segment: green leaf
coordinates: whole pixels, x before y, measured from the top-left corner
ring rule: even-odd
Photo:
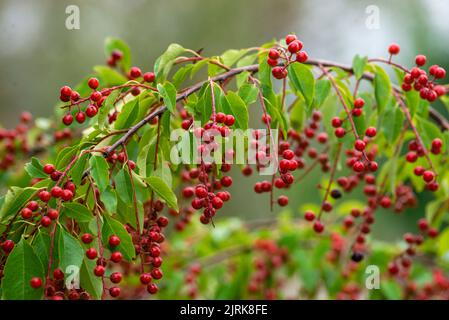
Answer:
[[[426,119],[422,117],[417,117],[417,126],[420,133],[421,139],[423,140],[424,146],[428,149],[430,149],[432,142],[433,139],[438,138],[443,139],[443,134],[442,136],[441,132],[437,126],[433,123]]]
[[[61,215],[64,216],[75,219],[77,222],[81,223],[85,222],[89,222],[93,219],[93,215],[91,211],[86,207],[85,206],[75,202],[63,202],[62,205]]]
[[[55,164],[56,169],[63,171],[76,155],[78,151],[78,147],[79,146],[76,145],[68,147],[64,148],[60,153],[59,151]]]
[[[239,89],[238,94],[245,103],[247,105],[254,103],[257,99],[258,93],[258,89],[255,85],[246,83],[246,84],[241,85]]]
[[[121,40],[116,38],[115,38],[110,37],[105,40],[105,53],[107,58],[109,58],[114,50],[119,50],[123,55],[123,57],[119,62],[123,67],[126,70],[130,69],[131,65],[131,57],[130,50],[127,44]]]
[[[382,113],[389,102],[391,97],[392,92],[392,88],[390,79],[384,69],[378,66],[375,66],[374,88],[376,101],[378,106],[378,114],[382,114]]]
[[[176,196],[173,191],[162,179],[158,177],[152,176],[153,177],[148,177],[145,179],[146,181],[149,185],[152,190],[161,198],[172,208],[177,211],[179,210],[178,207],[177,200]]]
[[[59,238],[58,243],[59,265],[62,271],[67,274],[70,266],[74,266],[78,268],[81,268],[84,256],[84,250],[79,241],[69,234],[64,228],[60,227],[58,231]]]
[[[231,91],[230,90],[226,96],[226,97],[232,112],[232,113],[235,117],[236,123],[238,128],[244,129],[244,130],[248,128],[248,124],[249,116],[247,107],[245,103],[240,96],[235,93]]]
[[[324,102],[330,93],[331,85],[330,81],[326,79],[323,79],[316,82],[315,91],[315,99],[314,104],[316,108],[319,108]]]
[[[25,171],[33,178],[44,178],[42,179],[48,178],[48,176],[43,170],[43,166],[37,158],[33,157],[29,163],[25,164]]]
[[[100,156],[92,156],[89,161],[91,168],[91,174],[101,194],[101,192],[102,192],[106,189],[109,184],[109,175],[108,164],[104,157]]]
[[[98,122],[100,129],[104,128],[108,115],[110,111],[113,107],[113,105],[116,99],[119,95],[120,94],[119,90],[115,90],[110,94],[108,96],[99,110],[98,115]]]
[[[161,82],[166,79],[175,59],[186,50],[178,44],[174,43],[170,44],[166,51],[156,60],[154,68],[157,80],[157,82]]]
[[[121,169],[117,174],[115,177],[116,187],[117,194],[121,200],[125,203],[131,203],[133,200],[133,191],[131,181],[128,170],[126,169]]]
[[[76,185],[80,185],[83,177],[83,175],[86,169],[87,161],[91,154],[85,153],[77,160],[73,166],[70,171],[72,180]]]
[[[402,290],[399,284],[392,280],[386,280],[388,281],[383,281],[381,285],[381,289],[382,293],[386,296],[387,299],[392,300],[397,300],[401,299],[401,294]]]
[[[1,219],[7,216],[16,214],[19,210],[25,206],[31,199],[38,189],[33,187],[21,188],[16,187],[12,187],[8,192],[5,197],[4,203],[0,210],[0,219]]]
[[[170,112],[173,114],[176,108],[176,90],[175,86],[171,83],[169,82],[165,82],[167,83],[157,85],[157,88],[164,101],[165,105]]]
[[[315,91],[315,79],[313,74],[309,67],[303,64],[297,63],[293,63],[288,67],[289,71],[288,75],[295,89],[300,91],[309,107],[312,105],[314,99]]]
[[[395,107],[394,109],[389,109],[383,114],[381,124],[382,131],[386,139],[391,143],[395,141],[399,136],[402,129],[404,125],[404,115],[399,107]]]
[[[117,195],[115,191],[116,190],[109,186],[100,194],[100,198],[103,203],[105,207],[107,212],[111,213],[111,214],[116,212],[117,210]]]
[[[137,121],[139,110],[138,103],[138,99],[133,99],[125,104],[122,108],[120,113],[117,118],[115,122],[114,128],[117,130],[124,129],[126,129],[130,127]]]
[[[106,66],[99,65],[94,67],[94,71],[99,74],[100,80],[100,84],[103,86],[111,86],[120,85],[128,81],[128,79],[120,73],[115,70],[111,68]]]
[[[221,55],[221,58],[223,62],[223,64],[227,66],[227,67],[231,67],[249,51],[246,49],[237,50],[235,49],[231,49],[226,51]]]
[[[80,283],[81,287],[85,289],[92,297],[92,298],[97,300],[101,299],[103,290],[101,277],[94,276],[93,270],[96,265],[95,261],[89,260],[85,257],[81,266],[80,275]]]
[[[103,243],[108,243],[110,236],[114,235],[118,236],[121,240],[119,245],[115,248],[122,253],[125,260],[130,261],[135,257],[135,249],[130,234],[127,232],[122,223],[104,214],[104,222],[102,230],[102,239]]]
[[[31,288],[30,282],[33,277],[40,277],[44,283],[44,269],[39,259],[34,252],[32,247],[22,238],[7,258],[1,285],[2,283],[2,298],[5,300],[37,300],[42,298],[43,294],[43,286],[38,289]]]
[[[365,71],[366,66],[368,61],[368,59],[366,56],[362,56],[356,55],[353,60],[352,65],[354,73],[355,76],[357,80],[361,79]]]

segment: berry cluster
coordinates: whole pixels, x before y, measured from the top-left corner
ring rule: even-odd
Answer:
[[[307,53],[305,51],[301,51],[303,47],[303,44],[295,35],[291,34],[285,37],[285,41],[287,46],[286,48],[280,45],[270,49],[268,55],[267,63],[272,67],[272,75],[277,79],[283,79],[287,77],[288,73],[287,67],[292,63],[295,62],[303,63],[307,61],[308,57]],[[281,66],[279,60],[283,61]]]
[[[436,173],[431,169],[426,169],[421,166],[416,166],[414,169],[414,174],[421,177],[426,184],[427,190],[434,192],[438,190],[439,186],[438,182],[436,182]],[[419,157],[426,157],[426,149],[416,140],[411,140],[408,145],[409,152],[406,154],[406,158],[407,162],[412,163],[416,162]],[[441,151],[443,144],[441,139],[436,138],[432,141],[430,150],[433,154],[437,155],[441,153]]]

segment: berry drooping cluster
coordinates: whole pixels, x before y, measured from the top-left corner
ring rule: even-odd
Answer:
[[[305,51],[301,51],[303,47],[303,43],[293,34],[290,34],[285,37],[286,47],[279,45],[270,49],[268,53],[268,57],[267,61],[268,65],[272,67],[272,75],[277,79],[283,79],[287,77],[288,73],[287,67],[292,63],[296,62],[303,63],[307,61],[308,57],[307,53]]]

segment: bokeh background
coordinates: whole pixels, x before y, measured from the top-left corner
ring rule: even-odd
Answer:
[[[131,0],[123,1],[101,0],[0,0],[0,123],[6,126],[15,124],[17,117],[22,110],[28,110],[38,116],[46,116],[51,114],[60,87],[65,84],[74,85],[88,73],[93,65],[102,64],[105,60],[103,45],[104,39],[109,36],[120,37],[131,46],[134,64],[145,70],[150,70],[156,57],[161,54],[170,42],[177,42],[188,48],[196,49],[203,48],[206,55],[219,54],[226,49],[255,46],[294,31],[303,41],[310,56],[350,63],[355,53],[372,56],[385,56],[388,45],[393,42],[399,43],[402,48],[398,61],[410,66],[416,53],[426,54],[431,62],[449,67],[449,0],[403,0],[399,1],[351,0],[278,0],[274,1],[250,0]],[[265,218],[276,213],[269,213],[267,198],[254,195],[251,190],[254,180],[239,178],[233,189],[233,199],[220,214],[244,216],[248,219]],[[381,213],[376,232],[380,237],[397,238],[416,220],[409,216],[423,215],[423,207],[399,216],[385,212]],[[303,184],[290,192],[290,201],[294,211],[306,201],[318,201],[319,194],[312,181],[308,186]],[[80,30],[66,30],[65,23],[67,16],[65,10],[68,5],[79,5],[81,22]],[[367,12],[374,5],[379,14],[379,28],[369,28],[366,23],[373,11]],[[315,172],[315,181],[319,179],[319,173]]]

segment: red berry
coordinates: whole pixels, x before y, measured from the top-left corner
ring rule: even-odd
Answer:
[[[60,90],[60,95],[64,97],[70,97],[72,92],[72,89],[68,86],[63,86]]]
[[[162,228],[167,226],[169,222],[168,218],[164,216],[160,216],[157,220],[156,223],[157,221],[158,226]]]
[[[417,153],[412,151],[406,154],[406,161],[412,163],[416,161],[418,157]]]
[[[148,285],[147,288],[148,293],[152,294],[156,294],[158,292],[158,288],[156,284],[152,283]]]
[[[141,72],[140,68],[136,67],[131,67],[129,73],[130,78],[133,79],[140,77],[142,73]]]
[[[375,127],[368,127],[366,130],[365,135],[369,137],[373,137],[376,136],[377,131]]]
[[[288,149],[289,150],[284,150],[282,154],[283,158],[288,159],[286,160],[290,160],[294,158],[294,156],[295,156],[293,151]]]
[[[50,225],[52,221],[48,216],[44,216],[41,218],[41,222],[42,226],[46,227],[50,226]]]
[[[295,53],[296,53],[302,49],[302,42],[296,40],[292,42],[288,45],[288,51],[294,54]]]
[[[119,245],[121,241],[121,240],[118,236],[114,235],[111,235],[109,238],[109,245],[115,247]]]
[[[226,115],[224,113],[220,112],[218,112],[215,117],[216,121],[216,122],[220,123],[224,123],[226,120]],[[202,136],[202,135],[203,134],[199,135]]]
[[[51,190],[51,193],[52,197],[57,198],[61,197],[63,192],[63,189],[58,186],[54,186]]]
[[[218,197],[214,197],[211,202],[212,202],[212,206],[216,209],[220,209],[223,205],[223,200],[221,199],[217,196]]]
[[[290,34],[286,36],[285,40],[287,44],[288,45],[297,39],[296,35]]]
[[[38,277],[34,277],[30,280],[30,284],[32,288],[37,289],[41,287],[42,285],[42,279]]]
[[[314,212],[310,211],[306,211],[304,215],[305,219],[308,221],[312,221],[315,219],[315,215]]]
[[[365,167],[365,165],[360,161],[356,161],[353,165],[353,170],[357,172],[361,172],[364,171]]]
[[[424,218],[423,218],[418,221],[418,226],[421,231],[426,231],[429,227],[429,225],[426,219]]]
[[[308,59],[308,55],[305,51],[301,51],[296,54],[296,61],[300,63],[303,63],[307,61]]]
[[[317,233],[322,233],[324,230],[324,225],[319,221],[315,221],[313,227],[314,231]]]
[[[268,55],[270,59],[275,60],[279,58],[280,56],[280,55],[279,51],[273,48],[271,50],[270,48]]]
[[[278,60],[268,59],[267,60],[268,65],[271,65],[269,66],[274,67],[278,65]]]
[[[423,167],[419,166],[417,166],[416,168],[415,166],[414,173],[416,176],[420,176],[423,175],[424,171],[425,173],[425,169]]]
[[[88,259],[92,260],[97,258],[97,250],[94,248],[90,248],[86,250],[86,255]]]
[[[432,142],[432,143],[431,147],[436,149],[440,149],[442,146],[442,140],[438,138],[435,138]]]
[[[51,199],[51,195],[48,191],[42,190],[44,191],[39,192],[38,197],[39,197],[41,201],[46,203],[47,202]]]
[[[55,171],[55,166],[51,164],[46,164],[43,168],[43,170],[45,173],[50,175],[51,174]]]
[[[357,140],[356,140],[354,145],[355,149],[359,151],[363,151],[365,149],[366,145],[364,141],[359,139]]]
[[[47,216],[52,220],[56,220],[58,218],[59,214],[58,210],[54,209],[49,209],[47,213]]]
[[[68,201],[72,200],[73,196],[73,192],[67,189],[64,189],[61,196],[62,200],[67,201]]]
[[[94,269],[94,274],[98,277],[102,277],[105,273],[105,267],[101,265],[97,265]]]
[[[152,279],[153,278],[157,280],[162,278],[163,276],[163,274],[161,270],[157,268],[154,268],[151,272]]]
[[[115,263],[118,263],[122,261],[123,256],[121,252],[117,251],[111,254],[111,261]]]
[[[440,67],[435,70],[435,78],[440,79],[444,78],[446,76],[446,72],[444,68],[443,68]]]
[[[27,206],[27,208],[31,210],[32,211],[37,211],[39,207],[39,205],[37,201],[30,201]]]
[[[282,67],[278,66],[280,67],[274,67],[272,70],[272,75],[277,79],[282,79],[286,77],[288,73],[286,68]]]
[[[336,117],[335,116],[332,120],[332,125],[334,128],[338,128],[341,127],[342,124],[342,120],[340,118]]]
[[[435,176],[433,172],[431,171],[425,171],[423,174],[423,178],[425,182],[430,182],[434,180]]]
[[[232,185],[233,181],[231,177],[229,176],[223,176],[220,181],[223,186],[226,187],[230,187]]]
[[[71,125],[73,122],[73,116],[70,114],[66,114],[63,118],[63,123],[67,126]]]
[[[115,272],[111,274],[110,277],[111,282],[116,284],[121,282],[122,278],[122,274],[119,272]]]
[[[390,45],[388,50],[391,55],[397,55],[400,51],[400,46],[394,43]]]
[[[398,274],[399,270],[399,269],[396,263],[391,262],[391,263],[388,264],[388,270],[391,275],[395,275]]]
[[[86,113],[87,117],[91,118],[95,116],[96,115],[98,111],[97,107],[93,105],[89,105],[86,109]]]
[[[148,273],[144,273],[140,275],[140,282],[145,285],[149,284],[152,280],[152,278],[150,274]]]
[[[143,76],[145,82],[146,82],[150,83],[155,81],[155,74],[152,72],[146,72]]]
[[[101,100],[102,96],[102,94],[98,91],[93,91],[91,94],[90,98],[92,101],[97,102]]]
[[[86,116],[85,113],[84,113],[80,111],[80,112],[77,113],[75,119],[76,117],[76,121],[81,124],[86,120]]]
[[[280,206],[283,207],[287,205],[288,205],[289,200],[287,196],[279,196],[278,200],[277,201]]]
[[[82,235],[81,239],[84,244],[90,244],[93,240],[93,236],[91,234],[87,233],[86,233]]]
[[[365,103],[365,101],[361,98],[357,98],[354,102],[354,107],[357,108],[363,108],[363,107]]]
[[[29,208],[24,208],[21,212],[21,214],[22,218],[26,220],[31,218],[33,213]]]
[[[415,59],[415,62],[418,67],[422,66],[426,64],[426,56],[424,55],[417,55]]]
[[[346,132],[344,128],[338,127],[340,128],[335,129],[335,136],[339,138],[341,138],[345,136]]]
[[[121,292],[121,289],[117,287],[113,287],[109,289],[109,293],[111,297],[115,298],[119,296]]]
[[[94,90],[98,88],[99,84],[99,80],[98,79],[93,77],[88,80],[88,85],[91,89],[95,89]]]
[[[235,121],[235,119],[233,115],[226,115],[226,117],[224,123],[225,125],[229,127],[233,125],[234,125]]]
[[[430,228],[427,233],[430,238],[435,238],[437,237],[439,233],[437,229],[433,228]]]

